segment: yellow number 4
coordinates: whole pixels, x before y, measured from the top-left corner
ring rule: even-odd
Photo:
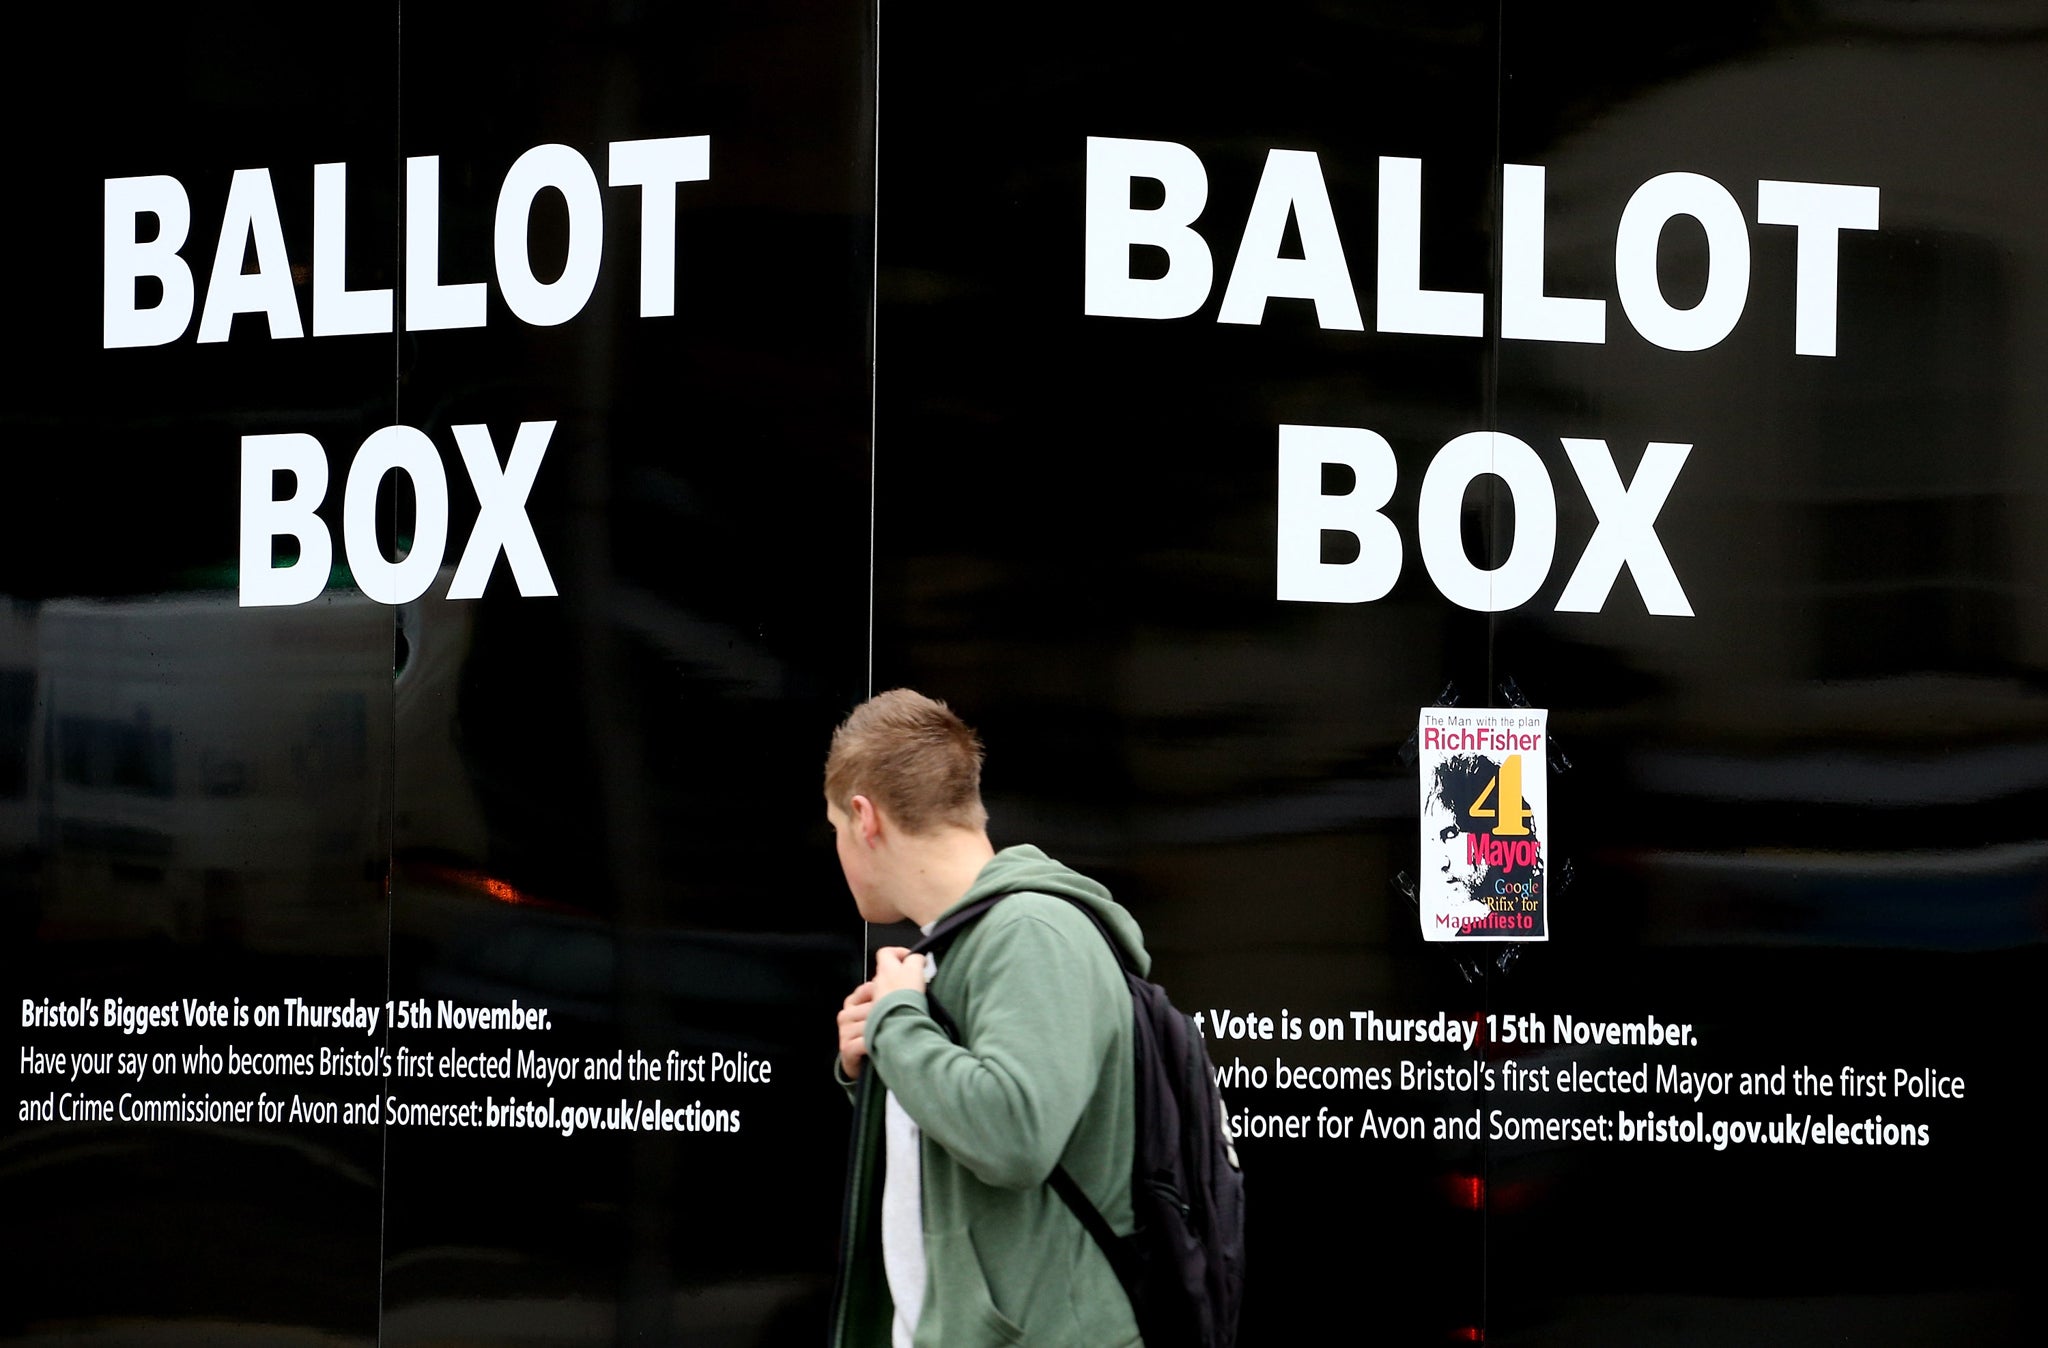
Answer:
[[[1527,836],[1529,831],[1524,821],[1535,813],[1524,805],[1522,793],[1522,755],[1514,754],[1504,759],[1496,779],[1488,783],[1468,812],[1470,817],[1500,820],[1492,831],[1495,836]],[[1484,808],[1494,796],[1498,786],[1500,809]]]

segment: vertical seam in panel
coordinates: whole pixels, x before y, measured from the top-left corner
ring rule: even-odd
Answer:
[[[869,33],[871,68],[869,147],[871,156],[869,325],[867,354],[870,368],[869,395],[869,487],[867,624],[865,696],[871,698],[875,693],[874,670],[877,559],[878,393],[880,133],[880,92],[879,88],[881,0],[874,0]],[[865,979],[873,946],[873,925],[862,921],[862,960],[856,976]]]
[[[880,61],[880,0],[876,0],[871,27],[870,49],[873,54],[870,136],[871,163],[870,264],[868,356],[870,367],[869,507],[866,696],[874,696],[874,658],[876,611],[877,543],[876,513],[877,493],[878,353],[879,277],[880,113],[879,69]]]
[[[385,986],[387,1008],[392,1002],[395,941],[395,837],[398,743],[395,708],[395,668],[392,684],[392,737],[388,749],[390,791],[387,796],[385,888],[386,919]],[[394,255],[403,267],[404,173],[402,130],[402,3],[393,3],[393,140],[391,144],[391,165],[394,176]],[[376,1344],[381,1348],[386,1318],[385,1286],[388,1246],[387,1240],[390,1118],[386,1115],[381,1122],[378,1199]],[[391,407],[394,424],[399,420],[404,341],[401,292],[394,286],[392,309]],[[392,1028],[387,1014],[384,1035],[387,1053],[391,1050]],[[392,611],[394,644],[402,620],[396,607]]]

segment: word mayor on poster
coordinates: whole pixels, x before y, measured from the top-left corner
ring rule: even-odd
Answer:
[[[1547,710],[1426,708],[1421,711],[1418,734],[1421,798],[1422,880],[1417,897],[1425,940],[1547,941]]]

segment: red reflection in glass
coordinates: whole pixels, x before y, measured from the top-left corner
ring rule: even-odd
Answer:
[[[1450,1199],[1456,1206],[1469,1210],[1477,1210],[1484,1206],[1486,1199],[1486,1182],[1482,1176],[1474,1175],[1451,1174],[1444,1177],[1443,1184]]]
[[[576,912],[574,907],[528,893],[507,881],[477,870],[434,864],[417,864],[407,868],[412,875],[428,882],[441,884],[498,902],[561,912]]]

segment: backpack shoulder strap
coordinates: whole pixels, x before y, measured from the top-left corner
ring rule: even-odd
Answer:
[[[1104,1254],[1127,1294],[1136,1294],[1138,1272],[1132,1264],[1128,1240],[1118,1236],[1097,1207],[1062,1165],[1056,1165],[1047,1182],[1075,1215]],[[1120,944],[1113,937],[1097,914],[1085,904],[1068,897],[1068,902],[1081,912],[1098,931],[1125,976],[1127,984],[1137,976]]]
[[[1007,893],[998,893],[965,906],[945,916],[908,953],[935,955],[945,952],[963,932],[1003,899],[1007,897]],[[951,1040],[958,1044],[961,1036],[957,1025],[927,985],[925,992],[928,1013]]]
[[[942,954],[964,930],[982,917],[988,910],[1007,897],[1007,893],[999,893],[982,899],[953,911],[936,923],[930,932],[911,948],[910,953]]]
[[[1105,1255],[1120,1283],[1130,1292],[1133,1288],[1133,1271],[1130,1266],[1126,1240],[1116,1234],[1099,1210],[1063,1166],[1056,1165],[1048,1178],[1048,1184],[1067,1205]]]
[[[1067,1205],[1105,1255],[1121,1283],[1129,1290],[1133,1281],[1125,1240],[1117,1235],[1102,1214],[1064,1167],[1056,1164],[1047,1182]],[[1008,894],[997,894],[963,907],[945,917],[911,949],[911,953],[942,954],[965,930]],[[1083,904],[1069,899],[1094,925],[1127,976],[1131,971],[1123,951],[1096,915]],[[960,1036],[957,1025],[927,988],[926,995],[928,1011],[949,1037],[958,1043]]]

